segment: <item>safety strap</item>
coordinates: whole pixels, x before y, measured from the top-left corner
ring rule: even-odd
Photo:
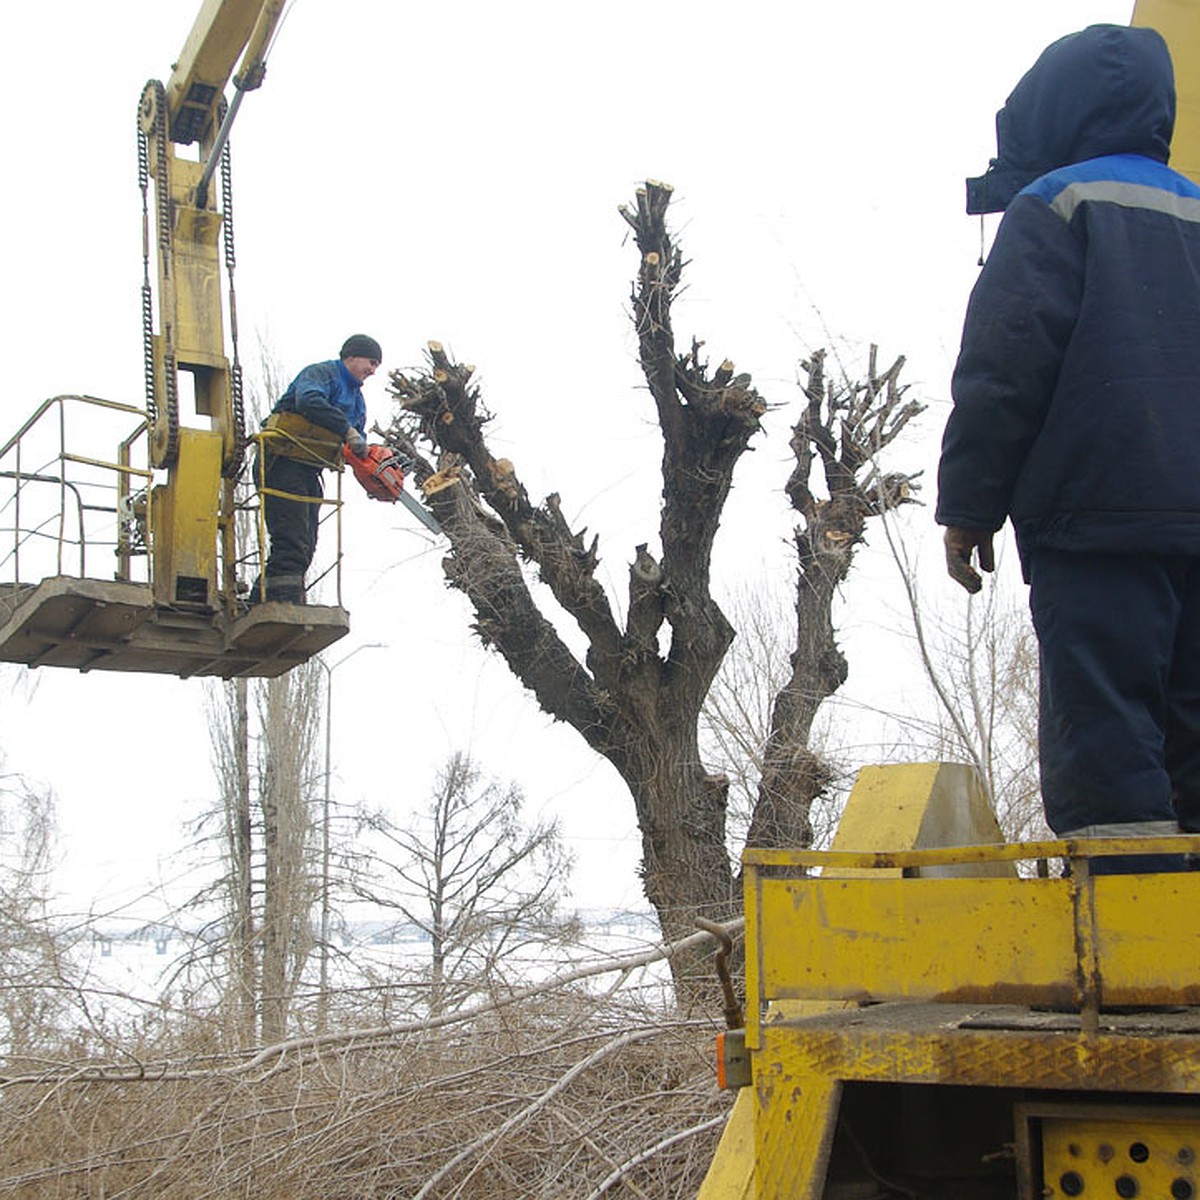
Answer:
[[[268,455],[278,456],[337,470],[342,470],[342,436],[312,422],[296,412],[271,413],[264,424],[264,450]]]

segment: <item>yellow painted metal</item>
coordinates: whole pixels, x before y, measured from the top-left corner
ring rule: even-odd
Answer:
[[[974,771],[962,764],[920,763],[861,769],[834,837],[833,848],[842,857],[825,856],[824,875],[842,878],[867,873],[876,881],[883,875],[872,857],[863,862],[863,855],[882,846],[899,853],[967,842],[994,843],[1003,841],[988,799]],[[744,1109],[751,1106],[755,1125],[766,1140],[747,1153],[736,1136],[727,1144],[723,1138],[706,1181],[704,1200],[753,1200],[757,1193],[753,1173],[760,1169],[768,1174],[767,1188],[779,1187],[778,1195],[801,1195],[790,1189],[802,1171],[797,1155],[808,1155],[811,1169],[827,1149],[826,1138],[836,1113],[838,1088],[827,1079],[809,1081],[804,1107],[807,1133],[804,1150],[777,1154],[771,1148],[773,1120],[792,1128],[794,1100],[778,1099],[761,1108],[758,1098],[770,1094],[763,1079],[741,1092],[731,1120],[745,1122]],[[781,954],[803,957],[805,943],[791,942],[785,929],[764,934],[757,871],[750,864],[746,873],[745,901],[747,938],[746,995],[750,1000],[747,1024],[747,1044],[761,1050],[762,1024],[787,1026],[789,1022],[847,1010],[854,1005],[853,994],[837,998],[793,997],[774,987],[769,998],[762,983],[768,942]],[[1009,875],[1012,865],[992,859],[965,863],[952,857],[911,868],[919,875]],[[755,1055],[754,1070],[763,1070],[771,1055]],[[748,851],[743,861],[754,865],[758,852]],[[792,857],[790,852],[766,852],[780,856],[786,864]],[[897,864],[889,873],[898,878],[903,868]]]
[[[1200,854],[1200,835],[1189,834],[1139,838],[1107,838],[1067,839],[1003,844],[999,846],[959,846],[912,851],[879,851],[875,852],[747,849],[743,855],[743,862],[757,867],[818,868],[827,876],[835,870],[840,878],[844,868],[869,871],[872,877],[880,878],[900,867],[908,877],[928,876],[930,867],[959,865],[968,866],[978,875],[990,874],[989,864],[1029,862],[1051,859],[1076,860],[1083,864],[1097,856]]]
[[[1169,46],[1174,64],[1177,96],[1176,123],[1171,152],[1171,165],[1200,184],[1200,5],[1194,0],[1137,0],[1131,24],[1155,28],[1163,35]]]
[[[179,365],[226,369],[222,312],[221,274],[218,242],[223,216],[213,210],[196,208],[188,202],[198,171],[198,164],[178,159],[174,165],[171,183],[173,195],[175,298],[175,351]],[[197,395],[197,411],[209,415],[220,415],[220,410],[203,404]]]
[[[1026,1120],[1035,1122],[1040,1146],[1040,1181],[1042,1194],[1049,1197],[1077,1195],[1090,1196],[1196,1197],[1200,1192],[1200,1112],[1143,1108],[1111,1111],[1085,1106],[1064,1106],[1040,1113],[1026,1113]]]
[[[1179,912],[1200,911],[1200,874],[1187,872],[1143,876],[1074,874],[1071,878],[949,879],[902,879],[778,878],[747,865],[748,1045],[757,1048],[756,1014],[778,999],[879,1001],[900,999],[1083,1006],[1094,989],[1096,1004],[1200,1004],[1200,930],[1178,921]]]
[[[1105,1030],[1093,1035],[1074,1029],[971,1028],[980,1011],[976,1007],[904,1004],[875,1006],[860,1010],[854,1018],[816,1018],[768,1028],[755,1071],[755,1118],[756,1200],[819,1200],[824,1191],[839,1108],[849,1087],[914,1085],[1007,1092],[1014,1096],[1086,1093],[1106,1102],[1110,1097],[1135,1094],[1200,1098],[1200,1067],[1197,1063],[1195,1024],[1189,1033],[1154,1030],[1137,1035]],[[1139,1195],[1169,1196],[1167,1191],[1143,1191]],[[1084,1196],[1118,1193],[1088,1190]],[[1001,1140],[1011,1140],[1010,1125]]]
[[[220,245],[219,241],[223,220],[211,197],[202,208],[195,204],[195,190],[202,164],[177,156],[172,145],[167,147],[166,163],[167,179],[158,179],[158,160],[151,155],[150,169],[156,188],[166,188],[170,195],[171,237],[158,239],[157,288],[160,330],[171,330],[170,342],[160,332],[152,339],[157,395],[166,398],[173,383],[170,373],[190,375],[195,414],[209,419],[209,425],[222,436],[223,464],[234,460],[237,434],[236,421],[231,402],[230,364],[226,358]],[[157,465],[161,465],[168,434],[168,414],[165,404],[158,415],[153,442]]]
[[[898,1115],[915,1092],[949,1097],[1008,1089],[995,1149],[1011,1139],[1012,1106],[1036,1094],[1092,1094],[1107,1107],[1132,1095],[1191,1097],[1200,1120],[1200,1018],[1176,1005],[1200,1005],[1200,935],[1179,914],[1200,911],[1200,873],[1093,876],[1091,857],[1151,850],[1175,854],[1200,851],[1200,837],[1056,841],[1023,845],[938,846],[943,839],[994,837],[989,821],[964,810],[987,802],[968,771],[928,764],[862,772],[832,851],[755,850],[745,853],[747,1039],[754,1083],[740,1095],[739,1131],[714,1159],[712,1200],[725,1196],[766,1200],[825,1197],[827,1173],[848,1170],[841,1113],[847,1103],[877,1105]],[[1069,861],[1069,875],[1017,877],[1015,862],[1046,859]],[[1147,1017],[1108,1016],[1113,1007],[1159,1006]],[[754,1151],[742,1147],[748,1106],[752,1110]],[[943,1100],[943,1119],[953,1119],[954,1098]],[[752,1189],[745,1179],[752,1158],[755,1176]]]
[[[187,143],[211,136],[217,107],[240,54],[250,39],[264,5],[262,0],[204,0],[166,87],[167,102],[171,117],[172,139]]]
[[[786,1060],[773,1060],[756,1079],[756,1146],[755,1199],[763,1200],[820,1200],[837,1117],[842,1083],[835,1075],[811,1071],[787,1073]]]
[[[930,762],[863,767],[858,776],[830,848],[835,851],[875,851],[882,848],[895,851],[953,846],[999,844],[1005,841],[977,773],[963,764]],[[967,874],[1011,874],[1011,867],[991,863],[978,867],[950,863],[930,865],[920,870],[921,875]],[[853,874],[862,869],[840,867],[838,875]],[[901,874],[899,866],[892,873]]]
[[[220,240],[224,217],[217,207],[216,188],[207,185],[229,131],[221,126],[225,102],[224,93],[240,54],[245,51],[238,88],[257,88],[262,80],[266,50],[282,11],[282,0],[204,0],[161,98],[155,85],[148,85],[142,100],[141,123],[151,142],[147,165],[155,189],[158,331],[150,337],[157,406],[149,442],[152,466],[169,469],[167,480],[154,492],[160,512],[173,515],[159,524],[154,548],[156,602],[171,603],[181,600],[180,581],[186,578],[194,598],[197,578],[208,578],[209,559],[224,561],[223,589],[213,582],[206,602],[214,606],[220,589],[232,614],[237,555],[232,487],[221,487],[222,476],[232,476],[240,466],[243,435],[225,343],[223,279]],[[209,492],[197,477],[195,462],[181,468],[173,461],[177,432],[186,434],[183,380],[190,380],[194,412],[218,439],[220,454],[213,471],[212,548],[202,553],[197,541],[200,523],[182,515],[196,509],[192,496],[174,494],[177,487]],[[175,143],[200,144],[200,161],[178,155]],[[159,117],[170,135],[161,158],[154,137]],[[186,529],[190,540],[182,547],[173,546],[173,539]],[[235,112],[240,92],[228,111]]]
[[[828,879],[772,880],[754,872],[757,893],[755,939],[760,968],[760,998],[885,1000],[932,999],[1006,1003],[1037,995],[1042,1003],[1072,1001],[1076,988],[1076,962],[1071,884],[1062,880],[957,880],[887,879],[866,882]]]
[[[752,1089],[744,1088],[739,1091],[710,1168],[697,1194],[696,1200],[755,1200],[754,1172],[756,1148],[755,1135],[755,1097]]]
[[[154,525],[157,532],[153,548],[153,590],[156,603],[167,605],[182,603],[216,608],[217,597],[217,555],[222,443],[219,433],[181,428],[178,461],[170,471],[168,485],[156,487],[153,492]]]

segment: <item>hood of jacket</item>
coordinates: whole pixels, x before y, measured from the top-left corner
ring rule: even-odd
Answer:
[[[1095,25],[1057,40],[1044,50],[1032,68],[1023,76],[996,117],[997,153],[984,176],[967,180],[967,213],[1002,212],[1020,190],[1050,171],[1085,160],[1111,154],[1134,153],[1167,163],[1175,116],[1174,71],[1164,38],[1154,29],[1113,25]]]

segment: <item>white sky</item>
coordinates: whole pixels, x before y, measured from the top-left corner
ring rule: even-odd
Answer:
[[[679,343],[701,336],[714,361],[731,356],[779,409],[739,469],[717,554],[717,588],[792,574],[784,484],[798,360],[816,346],[833,346],[854,375],[871,340],[885,359],[907,354],[906,380],[931,408],[891,465],[925,469],[928,500],[964,302],[976,273],[980,225],[963,214],[964,176],[981,173],[994,149],[994,111],[1048,41],[1092,22],[1129,20],[1131,0],[1008,0],[1002,7],[951,0],[717,4],[701,0],[612,0],[602,5],[454,0],[417,5],[365,0],[295,0],[277,41],[264,88],[246,99],[233,137],[240,324],[245,358],[261,336],[289,376],[360,329],[382,340],[386,369],[417,364],[430,338],[477,366],[494,420],[493,449],[512,458],[535,500],[558,489],[567,514],[601,535],[601,557],[619,597],[636,543],[656,541],[660,448],[626,313],[636,259],[616,209],[647,176],[674,184],[673,226],[691,263],[674,316]],[[5,6],[0,19],[0,99],[5,119],[5,388],[0,404],[0,442],[47,396],[74,391],[139,402],[141,237],[133,115],[146,78],[167,78],[199,0],[58,0],[52,5]],[[329,661],[376,642],[334,674],[335,790],[403,810],[420,802],[446,754],[467,747],[487,773],[523,783],[532,809],[559,812],[579,854],[575,899],[585,905],[640,904],[633,806],[616,776],[569,730],[551,726],[497,660],[486,657],[468,633],[466,601],[442,587],[438,551],[402,514],[351,496],[345,593],[354,628]],[[105,897],[139,894],[180,840],[179,823],[213,799],[199,682],[0,668],[0,748],[5,766],[53,786],[60,800],[70,890]],[[853,688],[899,696],[918,679],[875,671],[880,635],[895,640],[899,594],[869,555],[843,626]],[[371,416],[387,422],[384,371],[366,389]],[[929,508],[911,517],[928,534]]]

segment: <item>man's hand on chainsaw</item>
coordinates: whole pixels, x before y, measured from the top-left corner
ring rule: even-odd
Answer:
[[[354,456],[361,459],[367,454],[367,442],[365,436],[356,428],[352,426],[347,430],[346,441],[346,445]]]

